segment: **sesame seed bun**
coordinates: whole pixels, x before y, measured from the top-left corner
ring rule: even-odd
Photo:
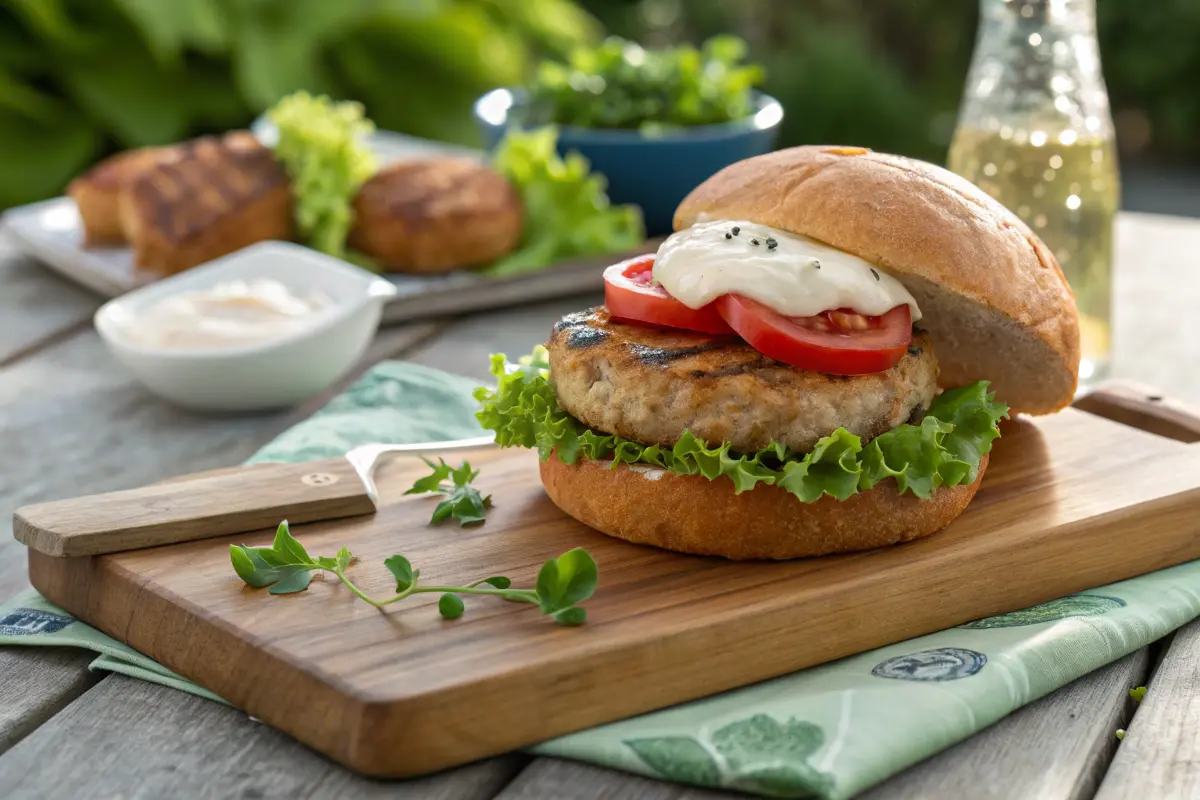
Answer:
[[[673,222],[677,231],[705,219],[747,220],[815,239],[878,265],[905,284],[924,314],[919,326],[931,332],[941,369],[939,385],[950,387],[985,379],[1014,412],[1045,414],[1069,405],[1076,391],[1080,353],[1078,317],[1072,293],[1052,253],[1019,218],[970,182],[928,163],[852,147],[808,146],[778,151],[731,164],[700,185],[679,205]]]

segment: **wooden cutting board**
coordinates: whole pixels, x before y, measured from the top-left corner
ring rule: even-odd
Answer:
[[[1053,417],[1007,422],[975,503],[950,528],[925,540],[871,552],[784,563],[737,563],[674,554],[609,539],[566,518],[546,498],[538,482],[536,455],[526,451],[463,453],[482,470],[478,485],[495,496],[495,508],[482,528],[429,527],[434,498],[401,496],[423,466],[403,459],[379,470],[381,510],[373,517],[297,526],[292,531],[312,554],[331,555],[344,544],[362,559],[352,575],[370,594],[389,594],[393,584],[381,561],[394,553],[405,553],[426,579],[454,583],[500,573],[530,587],[542,561],[580,544],[591,551],[600,566],[600,588],[587,605],[590,620],[580,628],[558,627],[532,607],[484,598],[468,599],[467,614],[454,622],[439,618],[435,595],[421,595],[377,612],[333,580],[316,580],[305,593],[280,597],[244,587],[229,565],[228,544],[269,545],[271,531],[97,557],[61,559],[30,552],[30,580],[54,603],[350,768],[376,776],[417,776],[561,735],[770,678],[791,671],[1200,557],[1200,449],[1072,408]],[[1135,400],[1125,406],[1100,403],[1098,409],[1186,440],[1200,432],[1194,418]]]

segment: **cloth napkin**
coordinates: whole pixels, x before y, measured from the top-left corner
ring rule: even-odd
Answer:
[[[685,784],[736,789],[765,796],[845,799],[992,724],[1019,707],[1156,640],[1200,614],[1200,560],[897,644],[713,697],[562,737],[532,748],[532,753],[576,759]],[[377,441],[402,443],[443,440],[478,435],[471,381],[413,364],[382,363],[315,416],[286,432],[255,455],[250,461],[301,461],[338,455],[359,444]],[[83,647],[100,654],[90,667],[148,680],[219,701],[214,695],[65,613],[29,590],[0,607],[0,644]]]

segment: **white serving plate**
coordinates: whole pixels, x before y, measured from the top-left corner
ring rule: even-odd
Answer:
[[[503,278],[489,278],[466,270],[438,276],[419,276],[392,274],[382,276],[393,283],[398,291],[383,309],[383,323],[396,323],[514,305],[602,289],[602,267],[622,259],[627,253],[573,260],[539,271]],[[0,231],[5,231],[16,247],[67,278],[109,298],[118,297],[158,278],[134,270],[131,251],[125,247],[83,248],[81,223],[73,199],[61,197],[10,209],[0,217]],[[382,163],[423,155],[446,154],[480,157],[480,152],[381,130],[368,140]],[[643,252],[653,252],[658,243],[648,243]],[[256,133],[262,137],[265,131],[256,125]]]

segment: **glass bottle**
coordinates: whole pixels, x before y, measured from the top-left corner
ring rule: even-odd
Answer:
[[[948,168],[980,186],[1024,220],[1052,250],[1075,294],[1080,314],[1082,357],[1079,380],[1085,386],[1103,377],[1108,366],[1112,281],[1113,229],[1119,201],[1119,179],[1112,119],[1099,59],[1094,0],[980,0],[980,24],[957,126],[949,153]]]

